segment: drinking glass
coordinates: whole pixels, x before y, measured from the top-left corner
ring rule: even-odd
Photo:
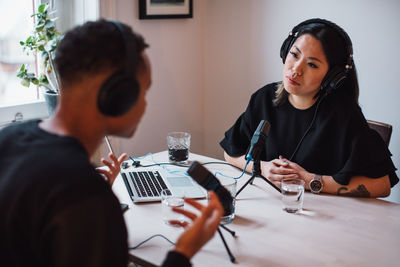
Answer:
[[[170,162],[183,163],[187,162],[188,158],[189,158],[190,140],[191,136],[189,133],[185,132],[172,132],[167,134],[167,140],[168,150],[169,160]]]
[[[289,213],[295,213],[301,211],[303,206],[304,190],[304,180],[292,178],[287,178],[289,179],[283,179],[281,185],[282,198],[283,210],[284,210]]]
[[[175,226],[170,222],[173,220],[184,222],[184,216],[181,214],[175,212],[171,209],[174,207],[184,208],[184,195],[182,191],[182,193],[176,192],[173,196],[172,193],[169,189],[164,189],[161,191],[162,211],[162,218],[164,222],[168,225],[170,225]]]
[[[229,191],[232,197],[232,203],[222,203],[224,207],[224,214],[223,215],[221,219],[221,224],[229,224],[234,219],[235,215],[235,199],[237,188],[237,180],[233,179],[234,178],[223,177],[219,177],[218,179],[223,187]],[[230,213],[228,213],[228,210],[230,210]]]

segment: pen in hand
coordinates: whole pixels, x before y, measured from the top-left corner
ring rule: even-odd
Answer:
[[[107,136],[104,137],[104,138],[110,152],[115,155],[112,148],[109,140]]]

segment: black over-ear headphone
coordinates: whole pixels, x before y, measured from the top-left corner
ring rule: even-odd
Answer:
[[[136,103],[139,94],[140,88],[139,84],[136,78],[136,64],[138,59],[133,52],[136,47],[132,37],[128,36],[121,24],[118,22],[109,20],[118,30],[120,32],[124,47],[125,55],[125,66],[121,69],[113,73],[102,85],[99,91],[97,102],[100,112],[105,115],[115,117],[120,116],[129,111],[132,106]]]
[[[294,27],[285,40],[281,46],[280,55],[284,64],[289,51],[296,39],[301,28],[307,25],[314,23],[320,23],[325,25],[335,30],[343,39],[347,48],[347,53],[348,55],[346,65],[342,67],[336,66],[329,70],[321,84],[321,89],[326,89],[329,91],[338,88],[343,80],[347,77],[349,70],[353,68],[353,52],[352,43],[349,37],[345,31],[337,25],[327,20],[315,18],[316,19],[307,20]]]

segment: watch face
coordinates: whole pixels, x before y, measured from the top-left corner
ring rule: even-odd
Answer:
[[[319,180],[312,180],[310,183],[310,190],[314,192],[318,192],[321,191],[322,187],[322,182]]]

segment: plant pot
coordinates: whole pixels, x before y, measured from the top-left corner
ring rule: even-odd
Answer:
[[[56,109],[58,101],[59,96],[60,95],[55,93],[49,92],[43,92],[43,94],[46,104],[49,116],[51,117],[54,113]]]

